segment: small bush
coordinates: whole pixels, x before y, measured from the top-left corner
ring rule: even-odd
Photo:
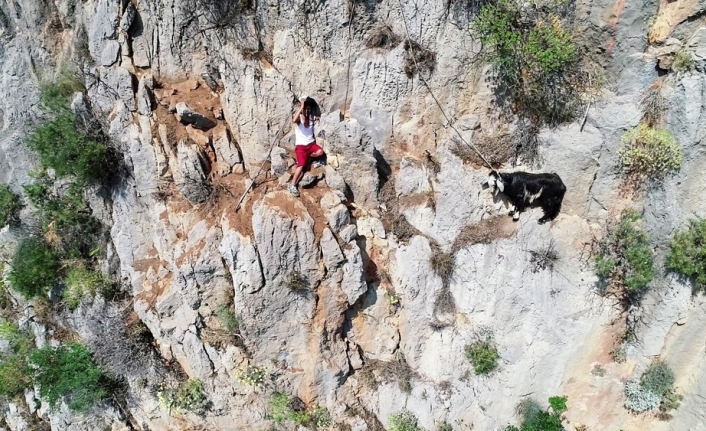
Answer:
[[[389,361],[383,361],[373,360],[367,361],[365,366],[357,374],[361,382],[366,386],[372,389],[376,389],[380,384],[396,382],[401,391],[406,393],[410,393],[412,389],[412,381],[417,375],[409,365],[401,354],[395,360]]]
[[[95,182],[106,176],[104,175],[112,169],[108,152],[106,147],[78,131],[75,115],[67,112],[59,114],[55,118],[44,123],[37,127],[27,142],[28,147],[38,153],[43,167],[54,169],[58,178],[73,176],[78,182],[89,183]]]
[[[672,70],[676,72],[686,72],[692,70],[694,67],[694,59],[693,55],[689,50],[685,49],[680,49],[675,55],[672,64]]]
[[[640,104],[643,114],[643,120],[647,126],[658,127],[662,121],[663,115],[666,108],[666,102],[664,97],[661,93],[663,81],[660,80],[650,86],[641,99]]]
[[[409,39],[404,42],[405,56],[405,63],[404,70],[407,77],[411,79],[415,74],[424,74],[426,80],[434,72],[436,65],[436,53],[424,48],[418,43]]]
[[[72,309],[76,308],[84,298],[91,299],[98,293],[103,293],[109,291],[114,285],[113,281],[108,277],[98,272],[92,271],[81,267],[70,269],[65,280],[66,287],[62,294],[63,298]]]
[[[648,235],[640,229],[638,224],[641,217],[635,210],[627,209],[622,212],[620,222],[615,228],[611,229],[601,245],[595,261],[597,272],[600,278],[613,280],[623,287],[627,296],[635,296],[644,290],[655,275],[655,271],[653,263],[653,254],[650,247]]]
[[[309,290],[310,286],[309,280],[299,271],[295,271],[289,274],[284,283],[284,286],[292,292],[301,294],[305,293]]]
[[[655,409],[660,403],[660,397],[652,392],[646,389],[636,382],[632,381],[625,382],[624,391],[626,398],[625,405],[624,403],[625,408],[636,413],[639,413]]]
[[[208,400],[203,390],[203,383],[199,380],[194,379],[180,383],[177,387],[164,389],[157,393],[159,403],[162,408],[170,413],[173,411],[177,413],[192,412],[196,414],[201,415],[205,413],[209,404]]]
[[[82,344],[70,344],[65,346],[53,347],[48,345],[31,353],[28,358],[29,363],[35,368],[35,382],[39,387],[39,396],[53,408],[63,396],[69,408],[74,411],[85,412],[107,395],[105,380],[102,370],[95,365],[88,350]]]
[[[684,275],[695,278],[698,287],[702,287],[706,286],[706,219],[696,221],[694,220],[690,221],[689,227],[685,230],[677,233],[672,240],[667,262],[668,268],[672,269]]]
[[[445,286],[440,289],[437,293],[435,297],[434,304],[434,314],[451,314],[455,313],[456,309],[456,305],[450,288]]]
[[[78,74],[73,71],[64,64],[59,70],[56,80],[42,85],[40,89],[41,93],[41,102],[44,107],[54,112],[66,112],[70,109],[71,97],[77,92],[84,92],[85,88],[81,81]]]
[[[59,275],[60,265],[58,257],[46,243],[39,239],[35,238],[28,238],[21,242],[14,256],[11,270],[8,277],[14,289],[20,293],[27,299],[43,294],[56,282]]]
[[[7,185],[0,185],[0,227],[13,222],[17,221],[17,213],[22,207],[19,197],[13,193]]]
[[[100,222],[92,216],[90,208],[83,198],[82,188],[77,185],[71,185],[61,197],[50,192],[50,188],[45,179],[41,179],[33,184],[24,187],[29,199],[37,209],[38,215],[45,233],[45,237],[52,240],[52,245],[56,246],[66,258],[90,257],[102,228]]]
[[[248,365],[247,367],[236,372],[235,376],[238,381],[242,384],[256,387],[260,385],[266,380],[267,374],[263,367],[256,366],[252,365]]]
[[[434,431],[453,431],[453,429],[452,425],[444,421],[441,421],[437,423],[436,430]]]
[[[287,420],[291,421],[297,425],[308,425],[312,426],[316,429],[322,429],[330,426],[333,422],[328,410],[322,407],[317,406],[307,412],[306,405],[297,397],[290,398],[286,395],[279,392],[275,392],[270,401],[270,410],[269,415],[276,423],[280,424]]]
[[[640,385],[644,388],[661,397],[671,389],[675,381],[674,373],[666,363],[660,360],[653,362],[643,374],[640,380]]]
[[[662,179],[668,172],[678,170],[682,164],[683,158],[679,145],[667,130],[653,128],[644,124],[640,125],[626,132],[622,138],[623,145],[618,154],[621,162],[629,173],[653,179]]]
[[[17,355],[15,355],[5,358],[0,361],[0,394],[11,397],[21,394],[24,390],[32,386],[32,370],[27,364],[25,358]]]
[[[475,342],[470,345],[466,346],[465,351],[467,357],[473,365],[475,373],[478,375],[487,375],[497,367],[497,363],[499,356],[497,349],[491,339],[488,338],[484,340]]]
[[[389,431],[424,431],[424,429],[418,425],[416,416],[412,413],[408,411],[403,411],[396,414],[390,415],[388,419],[389,427]]]
[[[563,27],[558,17],[550,14],[546,21],[539,21],[533,29],[531,29],[527,37],[526,43],[522,45],[527,66],[538,73],[547,74],[560,72],[566,65],[572,63],[576,58],[576,53],[571,36]]]

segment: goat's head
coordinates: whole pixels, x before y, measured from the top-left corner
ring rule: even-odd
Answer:
[[[492,190],[493,195],[497,195],[498,191],[503,193],[504,189],[504,184],[502,180],[498,174],[494,170],[489,176],[485,183],[487,183]]]

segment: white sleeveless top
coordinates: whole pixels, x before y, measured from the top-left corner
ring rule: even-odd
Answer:
[[[295,129],[295,145],[302,146],[310,144],[315,142],[314,133],[314,124],[313,119],[310,115],[309,120],[309,128],[305,127],[304,122],[304,116],[300,114],[300,120],[299,124],[294,123]]]

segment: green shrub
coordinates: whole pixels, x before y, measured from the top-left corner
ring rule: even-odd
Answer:
[[[529,399],[523,401],[518,408],[518,410],[522,417],[522,422],[519,428],[511,425],[506,428],[506,431],[564,431],[561,418],[562,413],[566,411],[566,405],[567,397],[553,397],[549,399],[550,408],[546,410],[542,409],[537,402]]]
[[[684,159],[679,145],[667,130],[653,128],[644,124],[641,124],[623,134],[622,141],[623,145],[618,153],[621,162],[629,173],[648,177],[654,179],[662,179],[668,172],[679,169]]]
[[[37,209],[37,213],[47,238],[51,238],[53,245],[60,249],[65,258],[90,257],[102,228],[100,222],[92,216],[90,208],[84,200],[82,188],[74,183],[61,197],[51,193],[46,179],[40,179],[32,185],[25,186],[25,191],[30,201]]]
[[[41,93],[41,102],[44,107],[54,112],[62,112],[69,111],[71,99],[74,93],[86,91],[77,74],[64,65],[59,69],[56,80],[42,85],[40,89]]]
[[[276,392],[273,396],[270,402],[270,415],[274,421],[280,424],[286,420],[289,420],[299,425],[309,422],[310,418],[304,409],[304,407],[301,403],[295,402],[286,395],[282,393]]]
[[[0,323],[0,337],[8,341],[13,354],[17,354],[21,356],[27,356],[35,347],[34,337],[31,332],[21,329],[13,323],[7,320],[2,320]]]
[[[638,224],[641,217],[636,211],[629,209],[622,211],[620,223],[614,228],[610,230],[601,245],[595,261],[597,273],[604,280],[611,279],[618,282],[624,289],[628,296],[637,294],[644,290],[649,282],[655,277],[655,271],[653,261],[653,254],[649,244],[649,239],[646,233],[639,228]]]
[[[108,277],[98,272],[86,269],[82,267],[78,267],[70,270],[65,279],[65,283],[66,287],[62,294],[63,298],[72,309],[78,307],[84,298],[93,298],[96,293],[106,293],[113,285],[113,281]]]
[[[523,46],[524,56],[528,62],[527,67],[537,71],[537,73],[543,73],[547,74],[560,72],[567,65],[574,61],[576,57],[575,49],[569,32],[564,29],[558,17],[550,14],[547,21],[539,21],[534,28],[530,30],[526,43]]]
[[[32,371],[27,364],[25,358],[16,355],[0,359],[0,394],[5,395],[9,397],[13,397],[21,393],[32,385]]]
[[[157,392],[159,404],[162,408],[170,413],[173,411],[178,413],[191,412],[201,415],[205,413],[208,407],[209,403],[207,398],[203,391],[203,383],[199,380],[194,379],[180,383],[177,387],[164,389]]]
[[[28,359],[29,363],[35,368],[35,381],[39,387],[39,396],[53,408],[62,397],[72,411],[85,412],[107,395],[105,380],[102,370],[94,363],[88,350],[82,344],[69,344],[64,346],[54,347],[48,345],[31,353]]]
[[[698,286],[702,287],[706,286],[706,219],[696,221],[691,220],[688,229],[677,233],[671,243],[670,251],[667,260],[667,267],[687,276],[694,277]]]
[[[474,30],[479,34],[482,44],[484,57],[491,63],[500,87],[506,91],[516,110],[539,125],[546,124],[555,125],[573,118],[580,101],[579,87],[589,85],[578,66],[578,53],[570,32],[565,29],[561,21],[554,12],[560,6],[559,2],[535,9],[533,5],[522,5],[513,0],[501,0],[483,5],[473,24]],[[529,14],[521,8],[534,8]]]
[[[43,294],[56,282],[59,275],[60,266],[59,259],[49,246],[43,241],[37,238],[28,238],[21,242],[14,256],[11,270],[8,277],[14,289],[28,299]]]
[[[689,50],[685,49],[680,49],[675,55],[672,64],[672,70],[676,72],[686,72],[692,70],[694,67],[694,59],[692,54]]]
[[[475,373],[479,375],[487,375],[497,367],[497,363],[499,356],[497,349],[491,339],[485,339],[487,340],[477,341],[465,347],[465,352],[467,357],[473,365]]]
[[[1,227],[16,220],[17,212],[21,209],[21,205],[19,197],[13,193],[7,185],[0,185],[0,227]]]
[[[233,333],[239,332],[240,325],[242,319],[236,315],[234,310],[232,304],[220,304],[216,311],[216,315],[221,324],[223,328]]]
[[[43,167],[54,169],[58,178],[73,176],[78,182],[85,183],[95,182],[104,177],[113,167],[110,163],[107,148],[84,134],[77,129],[76,118],[72,113],[65,112],[59,114],[54,118],[38,126],[27,142],[28,147],[38,153]]]
[[[412,413],[408,411],[403,411],[396,414],[390,415],[388,419],[389,427],[389,431],[424,431],[424,429],[418,425],[416,416]]]
[[[675,381],[674,373],[671,369],[665,362],[657,360],[658,361],[653,362],[643,374],[640,380],[640,385],[644,388],[661,397],[671,389]]]

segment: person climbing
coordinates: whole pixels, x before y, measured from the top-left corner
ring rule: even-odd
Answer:
[[[306,97],[301,97],[299,109],[293,116],[292,120],[294,124],[295,138],[295,150],[297,162],[297,167],[288,188],[291,194],[296,197],[300,196],[297,186],[303,175],[304,170],[310,158],[320,158],[324,156],[323,150],[316,142],[314,128],[314,121],[320,119],[312,115],[313,100]]]

